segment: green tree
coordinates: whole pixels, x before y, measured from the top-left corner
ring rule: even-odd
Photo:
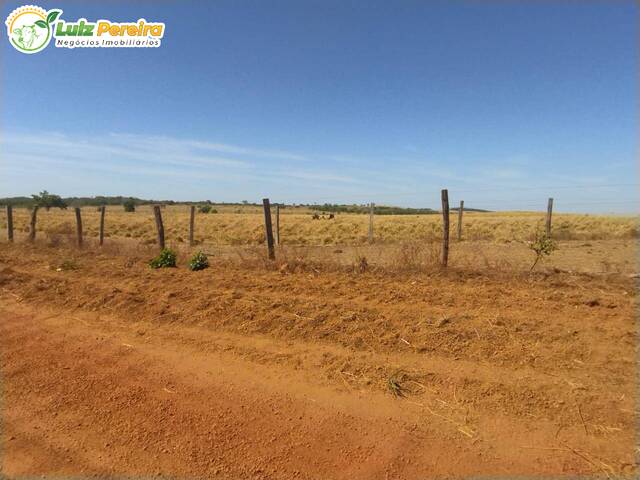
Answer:
[[[125,212],[135,212],[135,203],[132,199],[128,199],[123,202],[123,207]]]
[[[67,205],[64,201],[60,196],[48,193],[48,191],[44,190],[38,195],[32,195],[35,205],[39,208],[45,208],[48,212],[52,208],[66,209]]]

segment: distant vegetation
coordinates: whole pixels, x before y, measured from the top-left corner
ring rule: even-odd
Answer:
[[[201,213],[207,214],[208,213],[218,213],[217,209],[211,207],[210,205],[206,204],[207,205],[202,205],[198,206],[198,212]]]
[[[61,199],[66,205],[74,207],[110,205],[122,205],[128,201],[133,202],[134,205],[155,204],[172,204],[177,203],[172,201],[161,201],[145,200],[133,197],[113,196],[98,196],[94,197],[66,197]],[[0,205],[10,205],[18,207],[32,207],[35,203],[34,198],[26,197],[9,197],[7,198],[0,198]]]
[[[113,196],[97,196],[95,197],[70,197],[60,198],[63,202],[72,207],[112,205],[123,205],[126,203],[131,203],[136,206],[145,205],[211,205],[214,203],[209,200],[201,201],[183,201],[143,199],[135,197]],[[17,197],[10,197],[0,198],[0,205],[10,205],[18,207],[30,207],[34,205],[34,198],[28,197],[21,196]],[[244,203],[231,203],[217,202],[216,205],[253,205],[257,206],[260,204]],[[46,191],[41,193],[47,193]]]
[[[67,209],[67,204],[60,196],[48,193],[46,190],[41,192],[37,195],[32,195],[32,204],[40,208],[45,208],[47,211],[53,208]]]
[[[196,201],[185,201],[163,200],[143,199],[135,197],[113,196],[77,197],[64,197],[54,196],[61,199],[67,205],[72,207],[133,204],[134,206],[147,205],[213,205],[212,200]],[[18,207],[31,207],[36,203],[32,197],[19,196],[17,197],[10,197],[0,198],[0,205],[10,205]],[[262,203],[252,203],[245,201],[240,202],[216,202],[215,205],[244,206],[262,206]],[[47,191],[41,193],[47,194]]]
[[[110,205],[123,205],[126,211],[135,211],[135,207],[141,205],[197,205],[199,213],[217,213],[216,209],[210,206],[214,204],[211,200],[201,201],[183,201],[142,199],[135,197],[111,196],[81,197],[70,197],[62,198],[55,196],[66,205],[74,207]],[[369,205],[323,204],[297,204],[287,205],[280,203],[280,208],[293,207],[305,207],[315,211],[335,213],[353,213],[364,214],[369,212]],[[376,205],[373,212],[377,215],[426,215],[439,213],[439,211],[428,208],[408,208],[392,206]],[[12,205],[18,207],[33,207],[35,198],[23,197],[11,197],[9,198],[0,198],[0,205]],[[240,202],[215,202],[216,205],[227,206],[245,206],[262,207],[262,203],[254,203],[244,200]],[[474,212],[487,212],[488,210],[465,208],[465,211]],[[456,211],[457,207],[450,210]]]
[[[428,214],[434,214],[438,213],[437,211],[429,208],[405,208],[390,206],[376,205],[374,208],[374,214],[379,215],[405,215]],[[327,204],[319,205],[309,205],[308,208],[318,211],[337,213],[369,213],[370,209],[369,205],[355,205]]]
[[[125,212],[135,212],[135,207],[136,205],[133,199],[128,199],[123,202],[123,207]]]
[[[428,208],[407,208],[392,206],[374,205],[374,215],[419,215],[438,214],[439,211]],[[369,213],[370,209],[369,205],[355,205],[327,204],[319,205],[315,204],[307,206],[312,210],[335,213]],[[464,211],[488,212],[487,210],[475,209],[471,209],[469,208]],[[456,211],[455,207],[452,211]]]

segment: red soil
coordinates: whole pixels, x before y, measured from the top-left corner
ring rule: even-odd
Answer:
[[[372,274],[257,268],[214,261],[208,270],[190,273],[185,268],[151,271],[140,256],[123,256],[6,245],[0,248],[0,337],[3,385],[2,472],[7,475],[156,475],[216,478],[414,478],[483,475],[526,475],[633,474],[635,470],[635,368],[634,283],[624,276],[553,274],[530,276],[453,272],[446,274]],[[73,256],[76,269],[56,271],[63,259]]]

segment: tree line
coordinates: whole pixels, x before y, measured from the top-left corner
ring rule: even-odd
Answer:
[[[429,208],[414,208],[380,205],[374,205],[374,215],[420,215],[439,214],[439,211]],[[317,204],[307,205],[310,209],[323,212],[338,213],[344,213],[367,214],[370,212],[370,205],[356,205],[330,204],[326,203],[321,205]],[[488,210],[469,208],[464,207],[464,211],[488,212]],[[452,211],[458,210],[455,208],[451,208]]]
[[[45,190],[37,195],[0,198],[0,206],[10,205],[16,207],[25,207],[30,208],[37,206],[45,209],[90,206],[98,207],[104,205],[108,206],[121,205],[128,211],[135,211],[136,206],[143,205],[197,205],[204,214],[213,209],[205,211],[202,206],[210,206],[214,204],[211,200],[197,201],[183,201],[143,199],[136,197],[113,196],[75,197],[60,197]],[[367,205],[347,204],[291,204],[292,207],[305,207],[316,211],[332,213],[345,213],[368,214],[371,208]],[[439,211],[429,208],[414,208],[380,205],[374,205],[374,215],[421,215],[438,214]],[[244,206],[260,206],[260,204],[244,200],[240,202],[216,202],[215,205]],[[488,210],[469,208],[465,207],[465,211],[488,212]],[[286,208],[286,204],[278,204],[282,208]],[[450,210],[456,211],[456,207]]]

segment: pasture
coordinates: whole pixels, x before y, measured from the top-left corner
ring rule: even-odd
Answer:
[[[330,221],[327,215],[317,220],[311,218],[314,212],[304,207],[280,208],[280,236],[282,245],[307,246],[337,245],[344,246],[367,245],[369,219],[368,215],[339,213]],[[259,245],[265,242],[264,219],[262,207],[211,205],[219,213],[197,213],[195,221],[195,239],[197,243],[216,246],[243,245]],[[531,239],[535,232],[544,229],[545,215],[541,212],[503,212],[481,213],[464,211],[462,241],[486,241],[498,243],[523,242]],[[638,231],[638,219],[632,216],[553,213],[553,238],[559,240],[623,240],[636,238]],[[431,241],[438,241],[442,235],[442,218],[440,214],[426,215],[374,215],[374,242],[380,244]],[[121,206],[108,206],[105,217],[105,237],[113,239],[133,239],[144,244],[153,244],[157,241],[151,206],[138,206],[135,212],[125,212]],[[74,235],[76,226],[73,210],[52,209],[48,211],[41,209],[38,213],[37,231],[49,235]],[[166,206],[162,211],[167,242],[175,244],[186,243],[189,226],[189,206]],[[90,239],[98,236],[100,214],[95,207],[82,207],[83,230]],[[14,208],[14,223],[16,232],[25,235],[29,232],[29,210],[22,208]],[[453,210],[450,215],[452,233],[457,229],[457,214]],[[6,217],[0,214],[0,227],[6,230]]]

